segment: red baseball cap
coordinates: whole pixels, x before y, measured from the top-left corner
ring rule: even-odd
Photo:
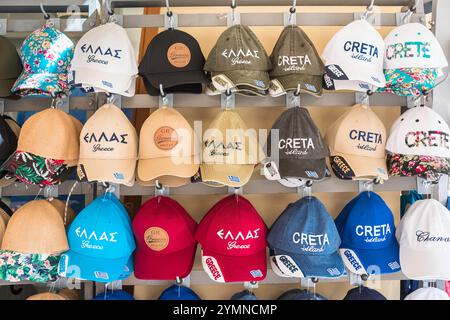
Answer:
[[[163,196],[159,196],[150,199],[142,205],[133,220],[132,225],[137,244],[137,249],[135,253],[135,267],[134,271],[136,278],[140,279],[155,280],[173,280],[178,277],[183,278],[190,274],[193,266],[196,250],[197,242],[194,237],[195,231],[197,227],[197,223],[178,202],[168,197]]]
[[[267,227],[258,213],[248,200],[239,195],[230,195],[220,201],[211,208],[202,220],[197,229],[195,237],[202,246],[202,266],[211,279],[217,282],[232,282],[259,281],[264,279],[267,273],[266,256],[266,243]]]

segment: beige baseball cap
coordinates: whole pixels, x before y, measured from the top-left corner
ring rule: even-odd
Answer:
[[[233,187],[238,187],[242,186],[248,182],[256,165],[265,160],[265,155],[257,139],[258,133],[256,129],[248,129],[246,125],[238,113],[232,110],[222,110],[212,122],[210,126],[203,134],[203,153],[201,169],[201,180],[207,184],[216,183]]]
[[[47,200],[33,200],[23,205],[13,214],[8,223],[1,247],[1,250],[8,250],[21,253],[34,254],[58,254],[68,250],[69,248],[64,225],[60,212]]]
[[[138,151],[138,139],[136,130],[129,120],[120,108],[112,104],[105,104],[94,113],[87,121],[83,127],[80,137],[80,151],[78,167],[78,174],[80,178],[86,177],[87,181],[98,181],[116,183],[130,186],[134,185],[136,164]]]
[[[0,246],[1,246],[4,235],[6,231],[6,230],[10,217],[6,211],[2,208],[0,206]]]
[[[144,183],[153,183],[157,179],[162,183],[162,179],[166,182],[168,186],[179,186],[188,183],[193,175],[198,171],[201,147],[192,128],[186,119],[175,109],[166,107],[162,107],[153,112],[146,120],[141,128],[139,144],[139,157],[137,174],[140,181]]]
[[[330,164],[334,173],[338,178],[359,180],[379,178],[385,180],[388,178],[385,156],[386,130],[382,122],[369,106],[357,104],[348,111],[339,117],[328,129],[325,136],[326,142],[330,150]]]
[[[53,205],[58,211],[64,223],[64,216],[66,216],[66,221],[65,226],[68,226],[74,219],[76,215],[75,211],[69,206],[67,208],[67,212],[65,212],[66,203],[65,202],[55,198],[51,198],[53,199],[48,199],[49,203]]]
[[[70,300],[65,297],[59,294],[55,293],[47,292],[43,292],[45,293],[41,293],[33,295],[27,298],[26,300]]]
[[[60,110],[53,108],[48,108],[33,115],[23,124],[18,141],[17,150],[29,152],[42,157],[60,160],[63,160],[67,166],[74,166],[78,163],[79,149],[79,137],[82,126],[81,122],[72,116]]]

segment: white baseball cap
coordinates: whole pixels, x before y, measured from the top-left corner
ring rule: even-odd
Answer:
[[[351,22],[336,33],[328,43],[323,52],[322,56],[325,61],[325,71],[328,78],[324,79],[325,89],[348,89],[365,92],[369,87],[373,92],[376,87],[384,87],[385,83],[385,79],[383,70],[384,42],[381,36],[370,23],[363,19]],[[334,82],[334,87],[327,84],[327,80]]]
[[[400,263],[403,272],[408,278],[416,280],[450,280],[450,211],[438,201],[433,199],[426,199],[417,201],[411,205],[398,225],[396,232],[396,237],[399,243],[400,249]]]
[[[391,128],[389,137],[386,144],[386,150],[394,154],[411,155],[416,155],[433,157],[450,158],[450,129],[445,120],[437,113],[430,108],[423,106],[411,108],[401,115],[394,123]]]
[[[92,91],[99,92],[104,91],[118,94],[126,96],[133,96],[135,92],[135,83],[138,72],[137,61],[132,45],[125,29],[114,23],[108,23],[92,29],[85,34],[77,43],[72,61],[70,82],[81,87],[93,87]]]
[[[384,69],[410,68],[443,68],[449,65],[444,53],[438,41],[431,31],[423,25],[419,23],[408,23],[397,27],[390,32],[386,37],[384,41],[385,45],[385,50]]]
[[[410,294],[405,297],[404,300],[450,300],[450,298],[448,294],[444,291],[440,289],[432,287],[428,287],[424,288],[420,288],[414,291]]]

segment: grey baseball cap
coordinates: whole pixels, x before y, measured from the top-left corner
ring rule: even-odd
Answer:
[[[270,81],[268,72],[271,68],[271,62],[263,46],[249,27],[238,24],[230,27],[224,31],[211,51],[204,67],[204,70],[210,73],[214,87],[220,92],[224,92],[228,89],[235,89],[236,93],[248,95],[258,95],[263,96],[268,94],[269,84]]]
[[[266,176],[269,180],[278,180],[288,177],[294,177],[309,180],[320,180],[330,175],[329,171],[327,167],[326,160],[329,154],[328,149],[321,135],[319,130],[313,121],[307,109],[299,107],[295,107],[287,110],[276,120],[268,137],[266,145],[267,155],[271,161],[266,163],[265,166],[273,166],[267,172]],[[274,164],[272,164],[278,160],[277,168],[273,168]],[[277,131],[273,131],[278,129],[278,140],[275,135]],[[274,170],[278,171],[274,174],[270,174]],[[270,177],[279,177],[276,179]]]
[[[12,95],[11,90],[12,87],[22,71],[22,64],[16,49],[14,45],[9,40],[2,36],[0,36],[0,97],[4,98]]]
[[[273,96],[278,96],[288,92],[297,91],[299,84],[301,92],[305,92],[319,97],[322,93],[322,75],[324,72],[324,65],[316,49],[311,41],[303,30],[297,26],[293,25],[284,28],[274,48],[270,58],[272,63],[272,69],[270,73],[271,82],[270,85],[270,94]]]

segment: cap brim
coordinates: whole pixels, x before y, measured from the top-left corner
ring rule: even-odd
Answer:
[[[80,159],[78,164],[83,166],[82,167],[87,179],[89,182],[96,181],[115,183],[130,186],[134,185],[136,164],[136,159],[122,159],[118,160],[106,159]]]
[[[15,83],[11,90],[15,94],[23,96],[26,95],[50,95],[55,96],[68,91],[67,76],[68,75],[44,73],[33,74],[23,71]]]
[[[164,93],[168,94],[173,93],[187,93],[198,94],[202,93],[203,89],[203,87],[201,83],[193,83],[191,84],[187,84],[179,85],[168,88],[163,88],[164,92]],[[161,95],[159,87],[154,87],[146,78],[142,78],[144,83],[144,85],[148,94],[152,96],[159,96]]]
[[[442,280],[450,280],[450,257],[447,252],[447,258],[445,258],[445,252],[432,252],[424,250],[415,250],[410,248],[400,247],[400,260],[403,274],[410,279],[417,280],[433,280],[437,279]]]
[[[201,174],[202,182],[213,182],[232,187],[240,187],[246,184],[250,179],[252,175],[255,165],[251,164],[244,164],[240,165],[232,164],[201,164]]]
[[[215,82],[215,77],[218,76],[223,75],[229,79],[232,83],[231,84],[233,88],[238,88],[241,86],[246,86],[251,87],[257,90],[268,90],[270,85],[270,80],[268,72],[264,71],[246,70],[234,70],[236,71],[216,72],[211,72],[213,83]]]
[[[388,170],[390,176],[416,176],[424,178],[430,181],[439,181],[441,174],[450,174],[450,158],[445,158],[430,156],[403,155],[399,154],[393,154],[388,152],[387,156]]]
[[[72,250],[70,250],[62,255],[60,261],[60,266],[59,270],[61,271],[61,264],[64,264],[64,269],[67,272],[61,273],[60,271],[60,275],[69,278],[76,278],[84,280],[100,282],[106,282],[106,283],[122,279],[129,261],[129,257],[125,257],[116,259],[107,259],[95,258],[78,253]]]
[[[203,71],[198,70],[196,71],[174,72],[162,73],[146,73],[141,76],[145,77],[153,87],[158,88],[162,84],[164,88],[169,88],[175,86],[186,84],[205,84],[209,82],[209,80],[206,75]]]
[[[286,178],[285,178],[277,180],[280,184],[286,187],[290,188],[294,188],[303,186],[306,184],[306,180],[302,180],[298,178],[292,178],[288,177]]]
[[[290,177],[302,178],[308,180],[320,180],[327,176],[327,170],[326,157],[321,159],[279,159],[279,167],[278,167],[281,178]]]
[[[185,178],[173,176],[166,175],[164,176],[160,176],[155,179],[154,179],[147,181],[141,181],[138,176],[136,179],[139,185],[146,186],[156,186],[156,181],[158,181],[160,185],[171,187],[178,187],[186,185],[190,183],[191,183],[191,177]]]
[[[287,92],[296,92],[298,88],[298,85],[300,85],[300,93],[306,93],[310,94],[314,96],[321,96],[322,92],[322,74],[318,75],[298,74],[289,74],[291,75],[280,76],[274,77],[278,81],[282,87],[282,91]]]
[[[337,251],[329,255],[302,255],[289,253],[279,249],[275,249],[273,252],[273,256],[276,260],[282,272],[292,277],[296,277],[295,273],[290,274],[288,268],[283,268],[283,262],[281,258],[282,256],[290,258],[289,260],[293,262],[300,270],[302,275],[306,278],[310,277],[325,278],[335,278],[343,276],[345,273],[345,267],[341,257]]]
[[[325,66],[325,73],[331,78],[335,80],[341,80],[360,81],[365,82],[376,87],[384,87],[386,83],[384,72],[381,66],[378,71],[373,73],[368,72],[363,68],[359,68],[357,64],[352,63],[348,65],[342,64],[332,63],[331,61],[327,61],[327,63]],[[344,74],[338,76],[332,71],[337,68]]]
[[[398,244],[395,240],[390,246],[375,250],[371,250],[355,248],[347,248],[343,245],[339,251],[345,266],[352,272],[360,275],[365,274],[386,274],[399,272],[400,270],[399,248]],[[361,263],[362,268],[354,267]]]
[[[137,174],[140,180],[144,182],[148,181],[153,180],[161,176],[173,176],[183,178],[189,178],[195,175],[198,171],[199,165],[196,161],[196,157],[195,155],[183,158],[176,158],[177,163],[174,163],[175,158],[170,157],[161,158],[145,159],[139,159],[138,164]]]
[[[6,98],[12,95],[12,94],[11,90],[16,80],[17,79],[0,79],[0,97],[2,98]]]
[[[175,280],[177,277],[184,278],[189,275],[192,269],[195,257],[196,249],[196,243],[183,249],[169,254],[154,254],[150,252],[138,249],[135,253],[135,268],[134,273],[137,279],[156,280]]]
[[[203,249],[202,252],[202,264],[204,269],[210,277],[213,280],[217,282],[237,282],[256,281],[260,281],[265,278],[267,273],[266,256],[266,249],[256,254],[247,256],[233,256],[221,255],[211,251]],[[216,276],[212,276],[210,267],[212,267],[219,272],[212,274]]]
[[[361,156],[357,156],[331,151],[330,164],[336,176],[342,179],[352,179],[356,180],[361,179],[367,179],[380,178],[384,180],[388,179],[386,160],[383,158],[373,158]],[[350,170],[346,172],[341,170],[343,162]]]

